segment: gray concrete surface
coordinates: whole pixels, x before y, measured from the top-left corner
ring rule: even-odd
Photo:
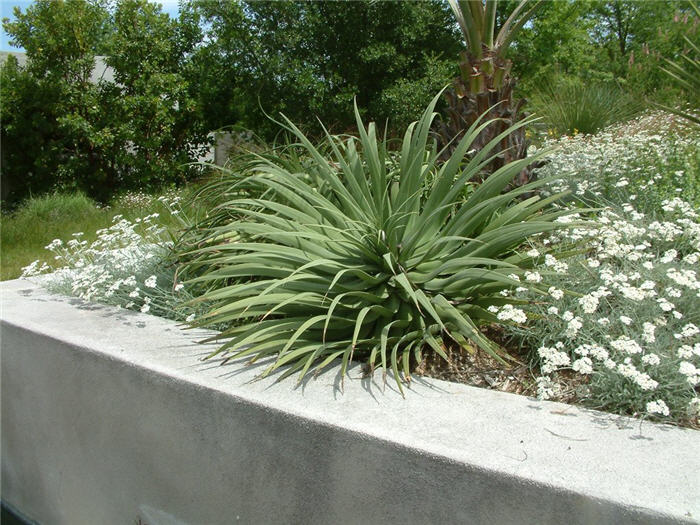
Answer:
[[[379,380],[360,379],[356,368],[340,393],[336,368],[296,389],[294,379],[274,383],[274,378],[251,382],[260,369],[200,361],[207,349],[194,343],[203,332],[183,332],[171,321],[52,296],[25,280],[0,283],[2,356],[2,499],[29,517],[45,524],[125,524],[140,519],[149,525],[254,523],[413,524],[443,523],[512,524],[697,523],[700,516],[700,432],[610,416],[561,404],[432,380],[419,382],[402,400],[390,383],[384,393]]]

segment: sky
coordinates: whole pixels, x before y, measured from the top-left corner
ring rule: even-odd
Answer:
[[[35,0],[0,0],[0,19],[8,18],[13,19],[13,11],[14,7],[18,7],[24,12]],[[167,13],[172,17],[178,16],[178,0],[161,0],[153,3],[160,3],[163,7],[163,11]],[[9,37],[4,30],[0,28],[0,51],[23,51],[23,49],[10,46],[9,41]]]

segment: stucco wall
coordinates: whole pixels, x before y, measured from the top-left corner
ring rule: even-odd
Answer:
[[[700,514],[700,436],[698,432],[645,423],[552,403],[437,381],[420,381],[403,400],[389,383],[385,392],[379,382],[358,378],[356,369],[340,393],[336,369],[295,389],[295,378],[274,384],[274,379],[250,382],[261,369],[200,361],[207,349],[192,343],[204,334],[180,331],[176,324],[153,317],[51,296],[26,280],[0,283],[2,356],[2,499],[31,518],[46,524],[133,524],[138,517],[147,524],[310,523],[507,523],[568,524],[696,522]]]

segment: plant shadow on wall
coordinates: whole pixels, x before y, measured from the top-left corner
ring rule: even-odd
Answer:
[[[353,359],[362,359],[369,374],[381,367],[385,381],[390,368],[400,391],[426,350],[447,359],[446,349],[451,346],[483,351],[507,368],[516,360],[479,331],[482,325],[525,322],[517,301],[507,292],[521,286],[537,294],[546,294],[545,277],[529,270],[554,249],[531,256],[519,250],[526,242],[539,234],[573,226],[555,220],[573,212],[556,204],[564,194],[523,198],[548,182],[547,178],[507,191],[512,180],[543,153],[506,164],[477,185],[468,183],[491,163],[498,143],[527,122],[509,128],[478,151],[470,153],[474,139],[492,122],[479,119],[466,132],[447,161],[442,162],[429,134],[439,93],[418,121],[409,126],[399,149],[390,153],[385,139],[378,139],[374,123],[366,127],[355,109],[359,137],[326,136],[332,160],[324,156],[287,118],[281,126],[294,136],[310,159],[306,172],[295,171],[283,157],[260,156],[241,173],[224,171],[221,178],[204,189],[200,198],[220,203],[209,212],[208,218],[180,239],[176,249],[183,264],[179,274],[202,293],[193,302],[210,306],[190,324],[194,327],[227,326],[220,334],[208,340],[222,343],[209,357],[256,360],[273,357],[263,376],[285,366],[281,379],[298,371],[300,380],[312,369],[319,371],[338,358],[343,379]],[[509,318],[492,313],[494,306],[512,313]]]

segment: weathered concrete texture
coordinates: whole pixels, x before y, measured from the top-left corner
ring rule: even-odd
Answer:
[[[356,369],[341,394],[336,369],[295,389],[293,379],[274,384],[274,379],[250,382],[261,369],[199,361],[207,349],[193,344],[204,332],[181,332],[173,322],[52,296],[26,281],[2,282],[2,499],[29,517],[45,524],[131,524],[138,518],[149,524],[310,523],[380,523],[571,524],[696,522],[700,516],[700,436],[698,432],[613,417],[560,404],[437,381],[421,381],[403,400],[390,384],[383,393],[380,381],[361,380]]]

